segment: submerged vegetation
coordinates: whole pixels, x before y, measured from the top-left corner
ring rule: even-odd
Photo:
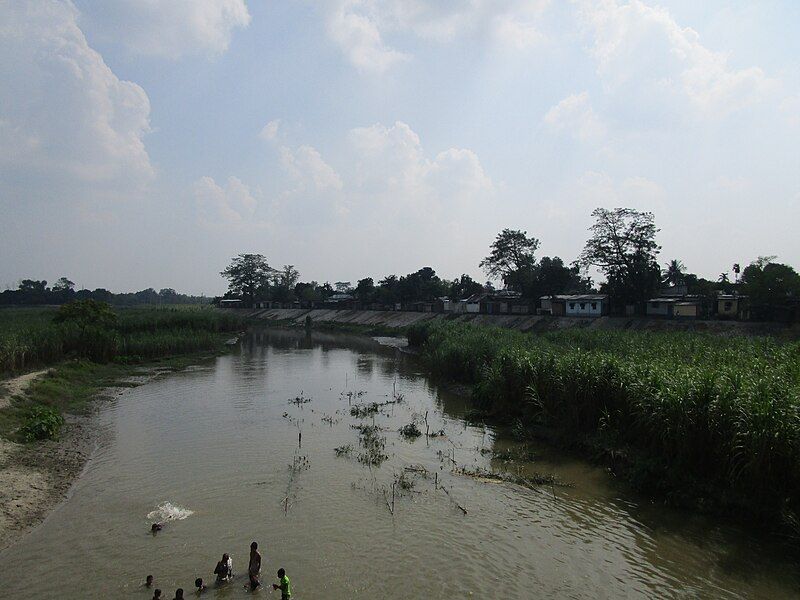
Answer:
[[[679,501],[700,500],[708,506],[772,517],[779,514],[789,523],[800,510],[800,343],[781,343],[768,338],[720,338],[700,334],[570,330],[533,336],[510,330],[431,321],[411,328],[408,341],[422,349],[422,358],[435,373],[472,385],[475,407],[507,422],[520,422],[527,430],[543,427],[559,430],[604,451],[633,483],[646,491],[657,491]]]

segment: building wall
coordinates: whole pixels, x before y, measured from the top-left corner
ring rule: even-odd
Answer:
[[[479,313],[480,311],[480,304],[476,303],[467,303],[466,306],[466,312],[469,313]]]
[[[693,304],[689,304],[679,305],[681,304],[674,306],[674,316],[680,318],[695,318],[699,317],[699,305]]]
[[[566,316],[601,316],[603,311],[603,302],[599,300],[595,301],[566,301]]]
[[[733,317],[737,316],[738,312],[738,300],[718,300],[718,314],[722,316],[726,316]]]
[[[649,316],[670,316],[670,304],[661,302],[654,303],[652,302],[647,302],[646,313]]]

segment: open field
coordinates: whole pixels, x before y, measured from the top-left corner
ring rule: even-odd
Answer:
[[[573,330],[530,335],[504,329],[438,322],[421,324],[409,330],[409,341],[421,349],[423,361],[437,374],[473,385],[475,402],[480,409],[527,429],[543,426],[560,430],[571,440],[591,440],[590,446],[607,452],[606,458],[621,465],[627,478],[642,489],[713,508],[781,519],[793,526],[800,508],[800,342],[783,343],[770,338],[719,337],[693,333],[656,333]]]

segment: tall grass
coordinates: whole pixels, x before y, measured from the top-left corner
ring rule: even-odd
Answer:
[[[207,307],[183,307],[179,308],[140,308],[119,310],[116,326],[112,328],[82,327],[69,323],[54,323],[55,310],[46,308],[34,309],[0,309],[0,373],[11,373],[42,365],[48,365],[70,357],[86,358],[99,362],[122,360],[126,362],[213,349],[219,345],[220,333],[240,330],[244,326],[240,317]]]
[[[725,338],[693,333],[652,333],[613,331],[566,330],[534,336],[504,329],[439,322],[413,327],[408,340],[422,348],[422,357],[433,370],[445,376],[473,384],[475,401],[496,415],[520,420],[525,424],[544,424],[582,435],[602,436],[619,447],[633,449],[654,468],[645,477],[646,485],[666,488],[687,477],[719,492],[729,502],[758,506],[770,513],[800,510],[800,343],[780,343],[768,338]]]

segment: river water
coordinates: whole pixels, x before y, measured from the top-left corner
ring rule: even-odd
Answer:
[[[153,592],[142,587],[145,575],[152,574],[167,600],[182,586],[191,599],[195,577],[212,580],[213,567],[224,551],[232,555],[236,578],[222,587],[210,586],[204,598],[253,598],[244,587],[249,543],[256,539],[263,555],[263,581],[273,583],[277,568],[285,567],[298,599],[511,598],[796,598],[800,587],[796,564],[751,533],[648,503],[621,491],[604,471],[545,448],[534,448],[534,462],[519,460],[520,445],[488,426],[465,424],[465,400],[430,381],[414,359],[383,343],[356,336],[266,330],[248,335],[234,352],[187,371],[160,377],[105,404],[99,416],[108,432],[70,498],[26,538],[0,555],[0,598],[151,598]],[[546,486],[535,489],[453,473],[454,465],[467,471],[492,470],[517,474],[552,473],[572,487]],[[354,424],[379,426],[388,459],[379,467],[359,463],[359,433]],[[430,432],[444,431],[446,435],[406,441],[397,430],[415,419],[424,433],[426,412]],[[351,405],[392,402],[375,415],[360,418],[350,415]],[[402,475],[413,487],[405,491],[396,483],[392,515],[391,485]],[[164,530],[151,536],[150,522],[166,518]],[[335,456],[334,447],[353,446],[349,456]],[[266,586],[255,597],[280,598]],[[500,450],[519,458],[510,462],[495,457]]]

